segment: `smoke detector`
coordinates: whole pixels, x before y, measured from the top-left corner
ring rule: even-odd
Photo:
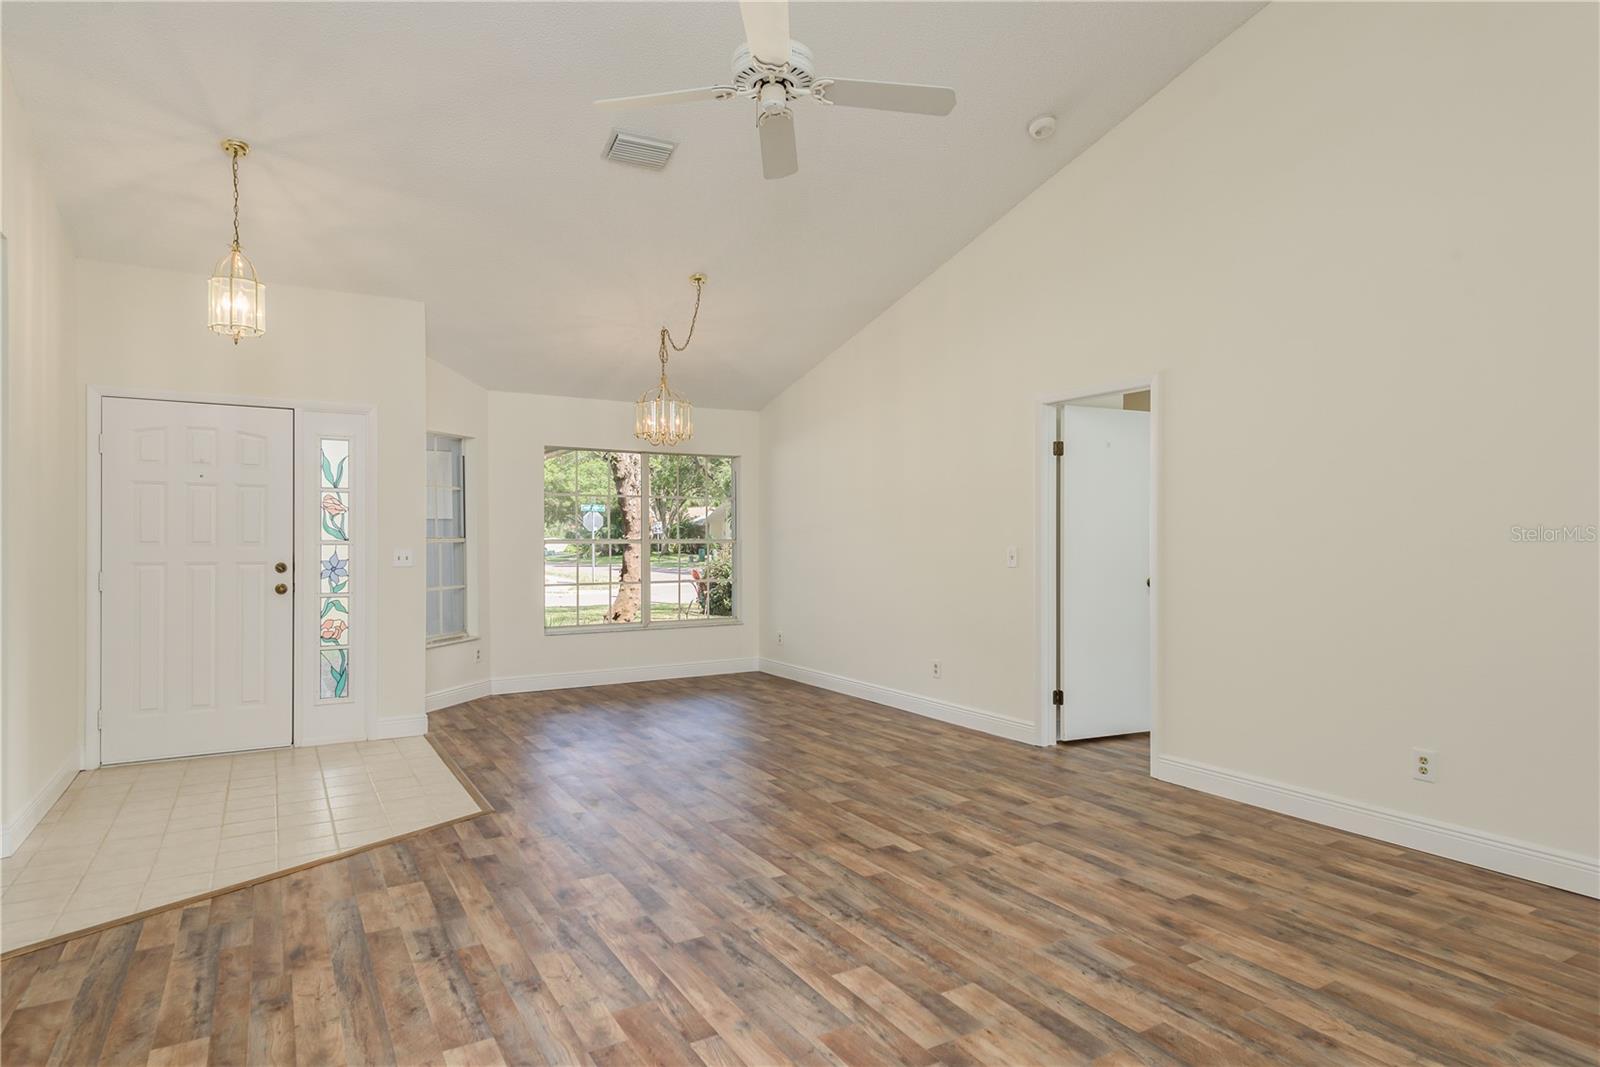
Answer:
[[[654,170],[660,170],[664,168],[676,147],[676,143],[643,136],[625,131],[613,130],[605,152],[605,158],[619,162]]]
[[[1031,139],[1038,141],[1048,140],[1056,132],[1057,120],[1053,115],[1045,114],[1037,117],[1030,121],[1027,127],[1027,131]]]

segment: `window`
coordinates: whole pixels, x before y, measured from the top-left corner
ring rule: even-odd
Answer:
[[[427,638],[431,641],[467,636],[467,534],[463,442],[460,438],[442,435],[428,435],[426,458],[427,530]]]
[[[736,618],[736,545],[734,523],[736,460],[732,457],[551,448],[546,449],[544,472],[545,530],[544,552],[546,629],[555,630],[714,622]]]
[[[350,586],[352,485],[354,472],[350,466],[351,440],[341,437],[322,437],[319,442],[320,482],[319,536],[321,544],[319,575],[318,685],[319,701],[344,700],[350,698],[350,608],[352,593]]]

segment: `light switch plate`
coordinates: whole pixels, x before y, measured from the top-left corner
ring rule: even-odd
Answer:
[[[1006,560],[1006,566],[1009,568],[1016,568],[1018,564],[1018,555],[1016,546],[1007,547]]]
[[[408,548],[396,548],[393,554],[393,566],[398,567],[409,567],[413,566],[413,556],[412,551]]]

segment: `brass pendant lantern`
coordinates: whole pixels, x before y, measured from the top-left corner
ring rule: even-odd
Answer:
[[[233,188],[233,240],[229,251],[217,264],[208,283],[208,325],[212,331],[232,338],[236,345],[242,337],[257,337],[265,333],[265,286],[261,283],[251,262],[241,251],[239,232],[239,159],[249,153],[249,144],[229,138],[221,143],[221,148],[231,156]]]
[[[685,352],[693,337],[706,276],[697,272],[690,279],[697,289],[691,324],[683,344],[678,346],[665,326],[659,332],[660,379],[657,386],[645,392],[636,403],[635,437],[656,446],[674,446],[691,438],[693,433],[693,407],[689,400],[669,387],[667,373],[669,351]]]

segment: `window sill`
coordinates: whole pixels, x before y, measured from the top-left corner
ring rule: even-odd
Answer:
[[[481,640],[481,635],[468,633],[429,639],[425,642],[425,647],[429,649],[475,642]]]
[[[543,631],[545,636],[551,637],[598,633],[636,632],[667,630],[707,629],[743,625],[743,620],[739,618],[721,618],[715,619],[682,621],[678,620],[645,624],[641,623],[625,624],[592,624],[587,626],[547,627]]]

